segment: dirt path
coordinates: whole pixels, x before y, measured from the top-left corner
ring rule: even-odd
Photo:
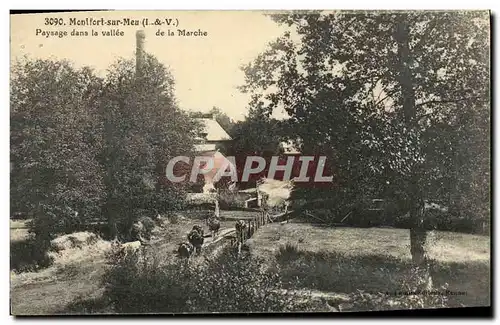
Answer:
[[[101,280],[106,268],[104,252],[99,255],[85,256],[80,260],[66,264],[63,262],[38,272],[30,272],[11,275],[10,287],[11,307],[11,315],[48,315],[60,312],[67,306],[76,300],[80,299],[97,298],[102,294]],[[194,224],[202,225],[208,234],[208,227],[200,220],[183,219],[174,224],[166,224],[164,228],[157,228],[154,235],[157,237],[150,247],[155,250],[156,255],[169,261],[174,255],[173,253],[179,243],[186,240],[187,233],[191,230]],[[252,217],[257,212],[245,211],[223,211],[220,234],[216,239],[217,242],[234,231],[235,220]],[[214,239],[210,237],[206,237],[204,246],[209,248]]]

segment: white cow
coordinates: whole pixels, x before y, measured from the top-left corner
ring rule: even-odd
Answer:
[[[140,248],[141,246],[141,242],[139,241],[132,241],[134,242],[129,242],[121,244],[120,249],[120,253],[124,255],[122,256],[127,256],[127,255],[136,253]]]

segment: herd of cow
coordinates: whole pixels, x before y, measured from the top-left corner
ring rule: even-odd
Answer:
[[[203,228],[199,225],[194,225],[192,229],[187,236],[187,240],[179,245],[177,252],[179,257],[188,258],[195,254],[200,254],[204,241],[205,236]],[[240,253],[245,240],[255,233],[255,223],[252,221],[247,223],[242,220],[238,220],[235,225],[235,231],[236,235],[233,242],[238,248],[238,252]],[[221,224],[219,219],[214,212],[213,214],[206,219],[206,223],[211,233],[213,240],[218,236]]]

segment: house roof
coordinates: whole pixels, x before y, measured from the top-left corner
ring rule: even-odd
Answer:
[[[204,129],[204,133],[206,133],[206,141],[223,141],[232,140],[232,139],[229,135],[220,125],[215,119],[205,118],[196,118],[201,122],[202,122]]]

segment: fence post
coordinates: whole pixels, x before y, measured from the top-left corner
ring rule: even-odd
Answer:
[[[218,219],[220,219],[220,215],[219,200],[218,194],[217,194],[215,202],[215,214]]]
[[[261,186],[261,182],[259,179],[256,183],[256,187],[257,201],[257,206],[260,207],[262,206],[262,194],[259,189],[260,184]]]

